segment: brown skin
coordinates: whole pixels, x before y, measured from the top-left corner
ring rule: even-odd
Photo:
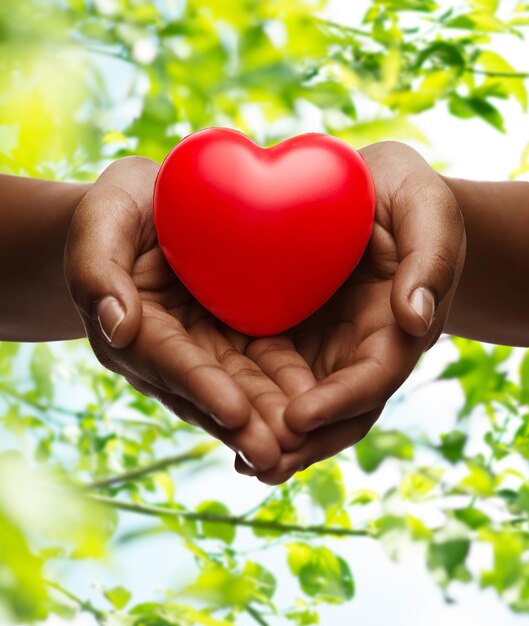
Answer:
[[[11,341],[34,341],[71,339],[83,336],[83,327],[69,294],[64,278],[63,264],[64,246],[71,218],[79,202],[89,189],[91,185],[64,184],[18,177],[0,176],[0,270],[2,278],[0,282],[0,340]]]
[[[456,200],[448,187],[415,151],[401,144],[390,142],[369,146],[361,151],[372,173],[377,191],[377,203],[374,229],[367,251],[358,267],[343,286],[326,305],[292,332],[293,343],[303,356],[318,382],[314,388],[294,398],[285,411],[285,421],[295,431],[308,434],[307,441],[297,450],[284,453],[278,466],[257,476],[264,482],[274,484],[288,479],[296,471],[356,443],[366,435],[382,411],[386,402],[408,377],[423,352],[436,341],[445,326],[449,310],[463,267],[465,255],[465,234],[463,222]],[[412,295],[418,287],[434,294],[424,320],[411,306]],[[235,468],[249,474],[239,457]],[[267,372],[274,381],[273,372]]]
[[[151,197],[158,164],[146,159],[131,158],[121,160],[110,166],[94,185],[67,185],[0,176],[1,265],[5,278],[1,284],[0,340],[36,341],[66,339],[87,336],[99,360],[108,368],[123,375],[136,388],[159,399],[182,417],[202,427],[253,462],[256,469],[265,470],[277,464],[282,449],[292,449],[305,439],[286,428],[282,416],[289,398],[232,344],[238,338],[230,329],[217,328],[217,321],[194,300],[169,269],[157,245],[152,218]],[[100,303],[110,296],[122,304],[126,316],[116,329],[112,319],[105,335],[99,321]],[[292,351],[294,361],[302,358]]]
[[[374,176],[378,199],[373,236],[360,266],[322,309],[287,334],[253,340],[221,325],[197,303],[170,271],[158,248],[151,216],[151,195],[158,164],[143,158],[122,159],[111,166],[93,186],[66,185],[0,176],[0,264],[6,277],[0,288],[0,340],[51,340],[87,336],[101,363],[125,376],[134,387],[157,398],[183,418],[197,424],[252,461],[253,469],[237,454],[236,469],[271,484],[282,482],[299,469],[336,453],[362,439],[379,416],[388,398],[406,380],[423,351],[433,344],[443,330],[492,342],[529,345],[529,293],[523,289],[529,279],[529,185],[513,183],[489,184],[441,179],[414,150],[402,144],[388,142],[369,146],[361,151]],[[465,266],[465,229],[469,243]]]
[[[139,391],[157,398],[181,417],[203,428],[236,451],[241,451],[257,470],[266,470],[277,465],[282,449],[293,449],[302,442],[303,436],[294,434],[281,419],[289,398],[235,344],[244,338],[220,325],[186,290],[166,263],[158,245],[152,217],[152,190],[159,165],[147,159],[129,158],[113,163],[83,199],[71,220],[64,261],[67,282],[85,326],[87,336],[99,360],[108,368],[121,374]],[[117,329],[111,319],[105,337],[99,321],[101,304],[110,296],[120,302],[125,315]],[[292,359],[302,361],[301,357],[292,349]]]
[[[445,330],[450,333],[478,340],[505,345],[529,347],[529,182],[477,182],[454,179],[445,179],[448,185],[456,196],[465,220],[467,235],[467,261]]]

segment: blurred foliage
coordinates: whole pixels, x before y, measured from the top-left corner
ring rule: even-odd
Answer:
[[[454,582],[491,587],[514,611],[529,612],[529,356],[525,357],[516,377],[506,375],[513,356],[508,348],[489,349],[470,341],[454,340],[458,358],[445,369],[436,385],[458,380],[465,400],[452,430],[433,441],[424,435],[377,428],[353,450],[297,474],[288,484],[269,490],[266,497],[246,512],[234,512],[216,495],[195,506],[178,500],[176,488],[194,468],[216,462],[216,447],[208,438],[131,389],[122,379],[101,369],[83,342],[56,347],[0,343],[0,419],[3,453],[0,457],[0,621],[34,622],[54,613],[69,621],[81,610],[107,626],[223,626],[239,622],[242,615],[258,624],[318,624],[321,603],[343,603],[355,597],[354,566],[340,555],[340,541],[364,537],[379,540],[395,559],[413,543],[422,547],[427,567],[450,601]],[[529,24],[529,4],[480,0],[438,3],[433,0],[371,0],[357,28],[326,20],[323,0],[20,0],[0,4],[0,171],[61,179],[92,179],[108,160],[134,152],[160,160],[188,132],[210,125],[233,126],[268,144],[305,129],[308,112],[314,126],[356,145],[387,138],[428,141],[414,125],[414,116],[435,106],[445,107],[450,115],[463,119],[478,118],[504,132],[501,103],[509,98],[527,109],[527,78],[498,53],[498,42],[507,37],[522,39]],[[193,580],[143,604],[121,585],[97,590],[88,601],[64,587],[60,567],[77,560],[103,558],[107,551],[149,536],[156,531],[176,536],[194,560]],[[350,485],[343,476],[362,471],[365,481],[390,466],[393,485],[382,491]],[[278,575],[290,575],[298,582],[299,594],[288,607],[277,605]],[[116,514],[119,509],[134,511],[152,521],[144,529],[128,530]],[[282,549],[284,569],[274,573],[259,560],[268,549]],[[472,424],[486,418],[489,426],[481,441],[471,441]],[[525,153],[513,178],[527,171],[529,155]],[[469,559],[476,552],[490,558]]]
[[[375,0],[370,3],[359,28],[343,26],[317,16],[326,3],[322,0],[232,0],[228,2],[184,0],[21,0],[0,5],[0,56],[2,67],[0,82],[0,167],[5,171],[73,178],[91,177],[100,167],[102,159],[137,153],[159,160],[188,132],[210,125],[234,126],[268,144],[294,132],[310,105],[320,113],[322,129],[356,145],[388,137],[426,140],[407,118],[444,102],[452,115],[465,119],[477,116],[503,132],[505,124],[497,103],[513,97],[524,110],[527,106],[526,80],[494,48],[499,37],[522,37],[529,22],[529,6],[522,1],[507,16],[496,1],[438,4],[432,0]]]

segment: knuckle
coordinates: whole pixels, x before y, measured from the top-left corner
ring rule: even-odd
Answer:
[[[275,486],[283,484],[287,482],[291,478],[295,471],[296,470],[292,470],[281,469],[277,469],[269,470],[269,471],[258,474],[259,481],[270,486]]]
[[[366,364],[371,366],[373,370],[373,377],[378,378],[380,385],[376,388],[374,400],[379,404],[385,404],[402,382],[402,372],[397,368],[391,368],[376,355],[371,355],[365,359]]]
[[[240,353],[233,347],[228,347],[218,352],[216,356],[219,363],[223,364],[234,357],[240,357]]]
[[[456,264],[457,260],[451,252],[444,246],[439,246],[433,253],[430,263],[436,270],[440,278],[440,282],[438,286],[440,293],[436,294],[441,299],[454,283],[456,279],[457,273]]]
[[[267,475],[258,475],[257,477],[260,482],[266,485],[271,486],[277,486],[285,482],[281,476],[276,474],[270,474],[272,475],[265,474]]]
[[[273,399],[280,400],[284,399],[282,393],[278,390],[271,389],[267,389],[259,392],[255,394],[252,398],[252,402],[256,405],[264,400],[268,400],[272,401]]]
[[[271,353],[283,352],[290,351],[290,346],[283,342],[277,339],[272,341],[268,338],[258,338],[251,342],[247,350],[248,354],[251,354],[258,358],[260,358]]]
[[[189,368],[181,375],[177,374],[175,379],[169,379],[165,373],[160,367],[156,368],[156,372],[161,384],[163,384],[166,388],[175,390],[182,394],[184,397],[191,395],[196,377],[208,370],[217,369],[213,366],[205,363],[199,363]]]
[[[234,378],[262,378],[262,372],[257,368],[249,366],[240,366],[230,375]]]

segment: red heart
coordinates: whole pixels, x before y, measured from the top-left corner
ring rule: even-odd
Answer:
[[[270,148],[263,149],[243,134],[229,129],[211,128],[189,135],[175,147],[163,163],[156,182],[154,196],[154,217],[160,246],[167,260],[181,281],[202,305],[218,318],[238,331],[256,336],[278,334],[306,318],[330,298],[359,262],[372,232],[375,204],[375,191],[368,168],[361,156],[341,140],[322,134],[308,134],[295,137]]]

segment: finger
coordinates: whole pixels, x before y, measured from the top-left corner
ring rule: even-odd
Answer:
[[[315,463],[331,457],[345,449],[357,443],[365,437],[382,412],[382,407],[354,419],[324,427],[311,434],[303,446],[298,450],[284,454],[277,465],[265,472],[257,472],[257,477],[260,481],[270,485],[276,485],[287,481],[297,472],[305,469]]]
[[[281,456],[281,451],[273,433],[261,419],[256,411],[253,411],[247,423],[242,427],[236,430],[228,430],[221,427],[208,416],[201,412],[191,403],[181,398],[165,394],[160,398],[164,405],[177,415],[189,423],[201,428],[214,437],[220,440],[234,451],[243,461],[250,471],[256,472],[261,471],[266,471],[277,465]]]
[[[242,475],[249,476],[251,477],[256,476],[256,471],[251,468],[245,463],[240,455],[236,453],[234,463],[234,468],[236,472]]]
[[[243,390],[251,404],[274,433],[280,445],[283,450],[291,450],[300,446],[305,438],[301,435],[293,432],[285,424],[283,417],[285,409],[288,403],[288,399],[278,386],[264,374],[255,362],[240,352],[233,345],[209,320],[203,320],[193,326],[190,332],[197,342],[210,352],[216,355],[216,360],[225,371],[239,386]]]
[[[248,474],[254,474],[258,471],[266,471],[278,464],[280,457],[281,451],[272,432],[260,418],[256,411],[253,411],[247,423],[239,429],[235,430],[224,429],[209,416],[199,409],[191,402],[185,399],[166,392],[158,387],[149,384],[132,374],[128,379],[132,386],[142,393],[155,398],[176,415],[191,425],[198,427],[230,447],[239,457],[247,469]]]
[[[292,341],[286,336],[277,336],[273,337],[256,339],[249,344],[246,350],[246,354],[261,370],[267,376],[290,398],[301,394],[316,386],[317,382],[311,369],[306,361],[296,349]]]
[[[245,425],[250,418],[252,410],[251,405],[242,389],[219,365],[215,358],[195,342],[186,332],[179,321],[154,303],[145,302],[143,306],[143,320],[137,337],[129,347],[112,355],[113,359],[121,358],[121,366],[141,379],[173,395],[177,395],[196,405],[200,411],[207,414],[224,428],[237,429]]]
[[[131,158],[121,160],[110,166],[86,195],[75,212],[70,228],[65,253],[65,272],[71,295],[83,318],[85,324],[93,326],[104,339],[115,348],[122,348],[130,344],[138,333],[141,322],[141,301],[136,287],[131,277],[134,262],[141,252],[146,230],[144,222],[150,220],[152,191],[158,164],[147,159]]]
[[[292,400],[285,412],[285,422],[295,431],[304,433],[315,430],[323,425],[361,415],[385,403],[390,396],[399,388],[411,372],[422,351],[422,343],[402,331],[394,322],[374,332],[361,342],[354,353],[352,363],[333,373],[324,379],[314,388]]]
[[[399,325],[407,332],[415,336],[424,336],[429,330],[440,306],[457,284],[462,267],[466,247],[463,220],[456,201],[451,191],[438,175],[428,168],[425,172],[406,179],[393,198],[393,225],[400,262],[393,283],[391,298],[392,309]]]

